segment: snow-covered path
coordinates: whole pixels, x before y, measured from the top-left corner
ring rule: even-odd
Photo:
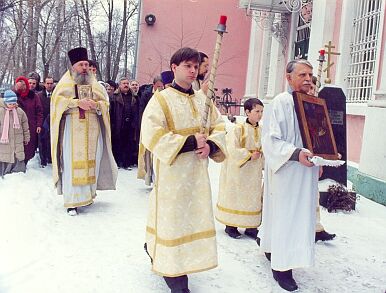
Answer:
[[[99,192],[95,204],[81,210],[80,216],[70,217],[65,213],[61,196],[55,195],[51,179],[51,167],[39,169],[35,158],[30,164],[26,174],[11,174],[0,180],[0,293],[86,293],[169,292],[162,279],[151,272],[149,259],[143,250],[149,189],[141,181],[136,179],[136,171],[119,170],[117,191]],[[342,213],[332,214],[322,211],[322,222],[328,231],[337,233],[337,238],[329,243],[318,243],[316,250],[316,263],[314,268],[294,270],[294,276],[298,283],[301,292],[386,292],[386,208],[361,197],[354,212],[347,214]],[[259,252],[255,242],[247,238],[236,240],[226,237],[222,225],[217,225],[217,234],[219,258],[219,268],[189,276],[191,292],[196,293],[206,293],[283,292],[272,278],[268,261]],[[215,204],[218,187],[219,164],[210,163],[210,170]]]

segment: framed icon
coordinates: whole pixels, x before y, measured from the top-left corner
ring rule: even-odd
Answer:
[[[92,99],[93,97],[92,93],[92,89],[91,85],[77,85],[78,93],[79,100],[80,99]]]
[[[298,92],[294,92],[293,94],[295,109],[297,116],[303,142],[303,146],[309,150],[315,155],[319,156],[325,159],[334,160],[338,160],[338,154],[335,140],[328,111],[325,100],[320,98]]]

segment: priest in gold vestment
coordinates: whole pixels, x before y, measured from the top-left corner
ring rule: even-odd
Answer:
[[[208,133],[200,134],[200,126],[204,110],[206,97],[202,91],[194,91],[191,86],[197,75],[198,69],[199,54],[196,50],[189,48],[181,48],[173,54],[170,63],[175,79],[171,87],[156,93],[150,100],[143,114],[141,129],[141,140],[143,147],[151,151],[154,157],[155,184],[150,196],[148,221],[146,231],[146,244],[149,255],[152,260],[152,270],[163,277],[172,292],[189,292],[187,274],[208,270],[217,266],[217,258],[216,235],[212,208],[211,193],[208,171],[208,156],[220,162],[225,158],[225,125],[219,112],[212,104],[207,125]]]
[[[79,212],[76,208],[92,204],[96,194],[96,190],[110,190],[115,189],[117,174],[117,167],[111,152],[111,136],[108,106],[108,99],[100,85],[90,73],[86,48],[78,47],[67,52],[72,66],[61,79],[54,90],[51,100],[51,146],[54,183],[59,194],[63,194],[65,206],[69,215],[75,215]]]

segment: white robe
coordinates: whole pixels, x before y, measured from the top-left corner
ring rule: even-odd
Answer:
[[[208,159],[199,159],[193,151],[178,154],[188,137],[200,131],[200,124],[204,113],[206,97],[201,90],[192,95],[182,93],[170,87],[160,92],[156,92],[149,102],[143,114],[141,129],[142,154],[145,147],[153,154],[154,161],[155,181],[154,187],[150,195],[148,222],[146,230],[146,242],[149,253],[153,260],[152,267],[153,271],[162,276],[175,277],[211,269],[217,266],[217,257],[216,234],[213,216],[210,185],[208,171]],[[208,139],[217,145],[220,150],[216,152],[218,161],[225,160],[225,125],[218,110],[211,104],[210,116],[207,123]]]
[[[92,110],[85,111],[85,119],[79,120],[79,99],[75,99],[75,81],[68,70],[56,86],[51,98],[51,106],[50,111],[52,167],[53,173],[53,180],[59,194],[64,194],[64,204],[67,208],[83,206],[91,204],[96,190],[115,190],[118,170],[112,154],[109,109],[109,104],[101,86],[94,78],[91,83],[93,98],[97,103],[98,111]]]
[[[261,153],[261,131],[260,127],[255,127],[245,121],[236,125],[227,135],[227,147],[228,157],[222,164],[220,179],[219,193],[216,212],[216,219],[225,225],[243,228],[255,228],[259,227],[261,220],[262,192],[262,169],[264,160],[262,156],[256,160],[250,160],[253,151],[257,150]]]
[[[263,139],[263,149],[266,160],[264,188],[263,211],[262,225],[259,234],[261,238],[261,251],[271,253],[271,268],[278,271],[284,271],[295,268],[314,265],[314,246],[315,228],[318,173],[318,167],[305,167],[298,162],[289,160],[296,148],[302,148],[303,144],[296,114],[292,94],[285,92],[275,97],[272,103],[272,109],[269,126]]]
[[[66,120],[63,137],[63,169],[62,178],[63,184],[62,188],[64,201],[64,206],[67,208],[71,208],[89,205],[92,204],[96,194],[97,184],[73,185],[72,181],[73,175],[72,159],[73,145],[73,136],[71,124],[71,115],[66,115]],[[98,179],[103,150],[103,140],[99,125],[96,126],[99,128],[98,134],[95,158],[95,171],[96,183]]]

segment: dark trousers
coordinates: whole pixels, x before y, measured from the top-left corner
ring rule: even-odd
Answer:
[[[188,279],[187,275],[182,275],[184,276],[172,277],[163,277],[167,285],[171,290],[186,289],[188,288]]]
[[[42,130],[38,137],[38,143],[39,153],[41,164],[42,165],[44,166],[48,164],[46,163],[51,163],[51,159],[50,140],[50,134],[46,129],[42,128]]]
[[[168,287],[173,291],[173,290],[177,290],[188,289],[188,279],[187,275],[182,275],[184,276],[172,277],[163,277]],[[147,249],[147,243],[144,244],[144,249],[150,259],[152,264],[153,264],[153,260],[150,255]]]
[[[125,126],[121,131],[119,144],[120,146],[118,152],[119,152],[118,157],[119,164],[117,164],[122,166],[120,167],[126,168],[135,164],[137,164],[138,159],[136,153],[136,139],[135,141],[136,134],[134,126],[133,128],[130,124]]]

